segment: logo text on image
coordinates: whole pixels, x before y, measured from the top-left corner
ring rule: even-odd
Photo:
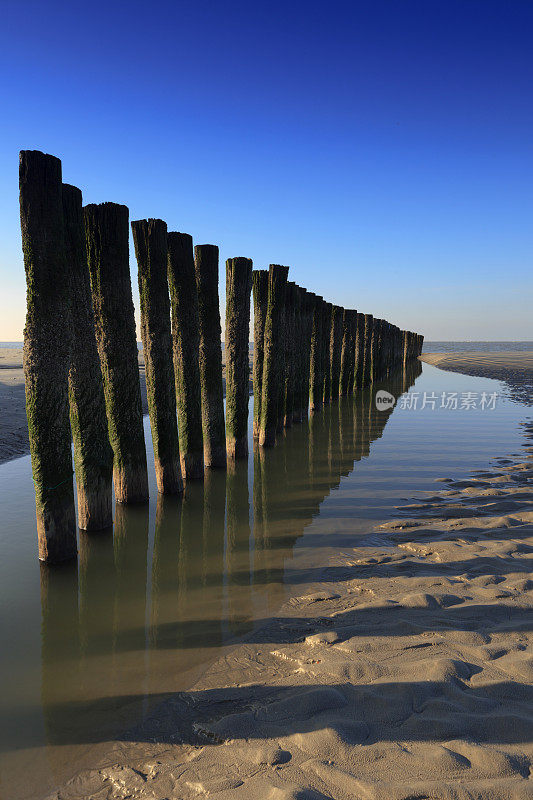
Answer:
[[[392,408],[396,404],[396,399],[393,395],[388,392],[384,390],[380,390],[376,392],[375,398],[375,402],[377,409],[381,411],[385,411]]]

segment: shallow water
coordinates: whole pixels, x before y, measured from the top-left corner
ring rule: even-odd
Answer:
[[[0,466],[0,686],[0,799],[15,800],[40,797],[81,769],[91,765],[159,700],[191,685],[205,667],[223,653],[225,648],[278,609],[289,596],[303,593],[313,582],[328,579],[324,571],[340,549],[353,548],[360,540],[380,542],[380,533],[369,533],[378,522],[395,516],[395,506],[407,498],[440,488],[435,478],[460,477],[487,466],[492,457],[518,451],[522,439],[517,423],[527,415],[523,406],[502,397],[491,410],[440,409],[441,392],[475,393],[500,391],[498,382],[445,372],[424,364],[422,375],[399,376],[382,387],[399,397],[416,378],[408,394],[418,393],[418,409],[406,408],[405,395],[392,412],[377,411],[371,391],[327,407],[304,424],[288,430],[274,449],[253,454],[232,473],[209,472],[203,485],[191,485],[183,501],[158,498],[149,451],[151,501],[147,507],[116,508],[114,530],[95,535],[80,534],[78,564],[50,570],[36,560],[34,501],[29,456]],[[145,417],[147,445],[150,425]]]

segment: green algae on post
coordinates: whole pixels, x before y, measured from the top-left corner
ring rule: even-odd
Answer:
[[[39,559],[50,564],[75,557],[77,550],[69,412],[68,382],[71,332],[70,278],[66,259],[64,235],[61,161],[53,156],[36,151],[21,151],[19,173],[21,234],[27,287],[27,309],[24,333],[23,359],[29,439],[35,494]]]
[[[268,299],[268,270],[253,270],[252,277],[254,315],[253,373],[253,395],[254,399],[253,432],[254,439],[258,439],[260,430],[262,385],[264,350],[264,333]]]
[[[283,340],[282,322],[288,271],[289,267],[277,265],[270,265],[269,272],[267,313],[265,322],[264,339],[264,352],[261,407],[261,420],[259,441],[260,445],[269,447],[275,444],[278,423],[279,403],[283,371],[283,362],[280,356],[281,349],[284,345]]]
[[[249,372],[249,341],[250,307],[252,279],[252,260],[245,258],[235,258],[226,260],[226,316],[225,339],[226,391],[226,448],[228,458],[233,459],[245,458],[248,454],[248,436]]]
[[[183,490],[179,450],[172,350],[169,292],[167,278],[167,225],[161,219],[131,221],[131,225],[137,262],[141,318],[141,334],[145,367],[147,396],[154,454],[154,462],[158,491],[163,494],[180,494]]]
[[[69,380],[70,419],[73,442],[78,508],[78,528],[89,531],[101,530],[112,526],[112,487],[113,453],[109,440],[102,375],[96,340],[89,271],[87,261],[81,190],[63,183],[62,194],[66,255],[71,284],[72,312],[72,333]]]
[[[185,481],[202,478],[204,473],[203,458],[203,445],[199,357],[199,332],[198,301],[194,262],[192,237],[186,233],[168,232],[167,236],[168,256],[168,277],[171,305],[173,354],[180,454],[182,475]]]
[[[221,335],[218,286],[218,265],[219,251],[216,245],[205,244],[196,246],[194,250],[194,258],[198,300],[198,310],[200,338],[199,343],[199,357],[204,463],[207,467],[226,468],[226,451],[223,397]]]
[[[96,336],[104,383],[109,436],[114,455],[113,476],[116,502],[121,503],[147,502],[148,498],[148,479],[139,375],[138,354],[129,265],[129,212],[126,206],[108,203],[86,205],[84,209],[87,249],[96,329]]]

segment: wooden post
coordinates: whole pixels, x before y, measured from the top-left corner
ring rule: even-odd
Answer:
[[[366,387],[370,385],[372,381],[372,349],[373,327],[374,320],[372,314],[365,314],[364,345],[363,381],[362,386]]]
[[[314,310],[317,298],[315,294],[300,288],[300,292],[301,298],[300,302],[301,314],[299,356],[300,362],[300,371],[301,375],[299,379],[300,386],[299,395],[299,402],[298,421],[301,422],[308,419],[310,400],[310,380],[311,342],[313,323]]]
[[[168,256],[168,280],[170,292],[172,323],[173,354],[181,468],[183,478],[187,481],[202,478],[204,473],[203,460],[203,444],[199,362],[199,340],[198,299],[194,265],[192,237],[188,234],[177,232],[169,232],[167,236]]]
[[[363,376],[365,345],[365,315],[361,313],[357,313],[356,320],[354,367],[354,391],[363,387]]]
[[[342,317],[342,334],[339,391],[339,396],[345,396],[349,394],[353,385],[353,371],[354,349],[355,345],[354,336],[354,321],[358,313],[353,310],[344,309]]]
[[[343,318],[344,308],[333,304],[331,318],[330,349],[330,400],[338,399],[339,393],[341,358],[342,332]]]
[[[264,334],[264,354],[261,409],[261,423],[259,441],[261,446],[274,446],[278,421],[278,408],[283,371],[280,356],[280,350],[283,344],[283,334],[281,327],[288,272],[288,267],[277,265],[270,265],[268,287],[268,300]]]
[[[69,380],[70,418],[74,452],[78,506],[78,525],[80,529],[91,531],[99,530],[112,526],[112,485],[113,453],[109,440],[102,375],[96,341],[89,272],[86,253],[85,232],[81,191],[76,187],[63,184],[62,194],[66,253],[68,269],[70,273],[72,300],[72,335]]]
[[[204,448],[204,463],[207,467],[226,468],[226,452],[222,373],[222,350],[218,287],[218,260],[219,254],[217,246],[207,244],[195,246],[195,269],[198,294],[199,327],[200,335],[199,357],[202,413],[202,424]]]
[[[98,205],[91,204],[84,208],[88,263],[90,270],[97,343],[103,375],[110,442],[114,453],[113,475],[116,501],[122,504],[148,501],[148,483],[135,324],[129,265],[129,249],[128,208],[111,202]]]
[[[264,334],[268,300],[268,270],[253,270],[252,278],[254,313],[254,335],[253,358],[253,389],[254,401],[253,438],[258,440],[260,431],[262,386],[264,351]]]
[[[323,353],[324,375],[323,400],[323,404],[329,404],[331,397],[331,337],[332,311],[333,307],[331,303],[325,302],[323,308]]]
[[[148,405],[151,427],[155,468],[158,491],[163,494],[178,494],[183,491],[178,438],[175,385],[172,357],[172,346],[169,292],[167,278],[167,225],[161,219],[136,220],[131,223],[135,250],[137,260],[141,318],[141,334],[145,366]]]
[[[249,346],[250,300],[252,281],[252,260],[245,258],[235,258],[226,260],[226,316],[225,339],[226,389],[226,447],[228,458],[235,459],[248,457],[248,415],[249,393]]]
[[[303,405],[304,401],[303,390],[304,355],[302,349],[304,343],[305,311],[307,300],[307,294],[306,290],[295,284],[294,313],[293,325],[294,333],[294,341],[292,350],[293,356],[294,382],[293,394],[294,398],[293,402],[291,422],[295,424],[301,424],[303,417]]]
[[[296,316],[297,288],[295,282],[287,281],[284,311],[285,322],[284,327],[284,377],[282,391],[282,405],[283,427],[292,427],[295,404],[295,392],[296,370],[295,362],[296,356]]]
[[[322,296],[316,296],[312,303],[311,316],[312,314],[310,351],[310,387],[309,391],[310,401],[310,408],[312,412],[319,410],[323,406],[324,384],[324,380],[323,357],[324,353],[323,342],[323,309],[324,302]]]
[[[55,157],[36,151],[21,151],[19,174],[21,230],[27,288],[27,309],[24,339],[23,357],[29,438],[35,493],[39,559],[51,564],[75,557],[77,550],[75,512],[74,504],[68,390],[71,333],[70,320],[70,281],[66,261],[63,218],[61,162]]]

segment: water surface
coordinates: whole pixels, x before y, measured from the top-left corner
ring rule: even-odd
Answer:
[[[327,407],[304,424],[286,431],[275,449],[255,452],[233,472],[209,472],[204,483],[189,486],[184,500],[158,498],[149,447],[151,501],[145,507],[116,507],[113,530],[94,535],[79,532],[79,562],[50,570],[37,562],[33,488],[29,456],[0,466],[0,686],[0,797],[4,800],[39,798],[84,767],[90,766],[162,698],[191,686],[204,669],[257,624],[271,616],[288,597],[302,593],[322,577],[335,554],[364,540],[379,543],[381,534],[371,532],[377,523],[395,516],[395,507],[406,498],[436,489],[435,478],[463,476],[472,470],[486,467],[491,457],[517,451],[520,444],[519,422],[524,416],[524,408],[502,396],[493,410],[447,410],[438,405],[443,392],[492,393],[501,387],[496,381],[459,375],[423,365],[423,374],[400,375],[382,387],[403,398],[391,412],[378,411],[371,390]],[[406,391],[418,393],[417,410],[407,407]],[[424,392],[439,399],[422,409]],[[150,439],[149,422],[145,417],[147,445]]]

